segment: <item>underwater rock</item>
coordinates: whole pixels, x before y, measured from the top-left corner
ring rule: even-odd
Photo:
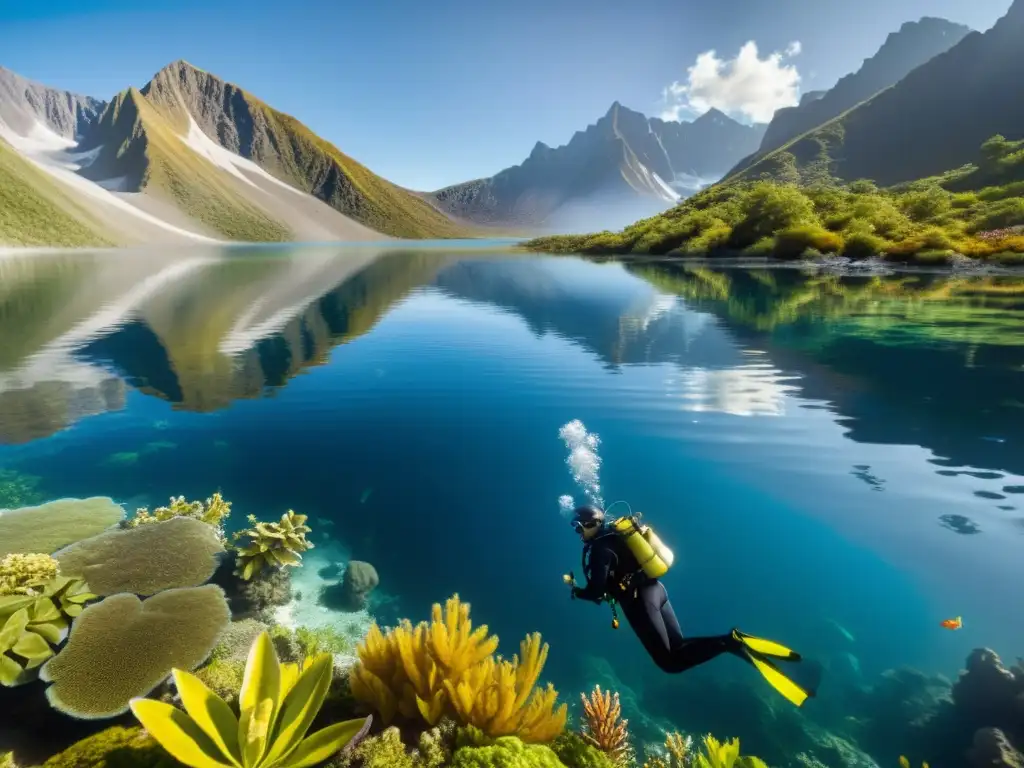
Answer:
[[[330,608],[350,612],[354,612],[362,610],[367,606],[369,594],[379,585],[379,577],[374,566],[366,562],[353,560],[349,562],[340,584],[328,585],[321,590],[321,603]]]
[[[130,699],[147,695],[166,679],[173,668],[192,670],[208,658],[230,621],[230,613],[222,589],[214,585],[166,590],[144,601],[132,594],[117,594],[87,608],[74,622],[65,648],[41,668],[40,679],[53,684],[45,692],[53,708],[73,717],[84,719],[101,719],[127,712]]]
[[[43,764],[44,768],[175,768],[180,765],[140,727],[113,726],[75,743],[65,750],[51,757]]]
[[[95,594],[112,595],[124,592],[145,596],[152,595],[166,589],[197,586],[209,580],[218,566],[217,554],[224,550],[214,528],[198,520],[185,517],[177,517],[169,520],[142,525],[136,528],[110,530],[68,546],[55,553],[63,574],[83,578]]]
[[[92,497],[84,499],[58,499],[41,505],[10,510],[0,510],[0,557],[13,553],[42,553],[51,554],[62,548],[79,541],[93,537],[118,524],[124,515],[124,509],[108,497]]]
[[[952,693],[953,702],[960,717],[976,728],[993,727],[1001,729],[1010,737],[1024,736],[1024,667],[1006,668],[998,655],[990,649],[981,648],[973,650],[967,659],[966,668],[953,686]]]
[[[237,620],[250,618],[269,622],[274,607],[285,605],[292,599],[291,571],[287,569],[272,569],[262,572],[247,582],[235,574],[236,566],[235,555],[232,551],[220,556],[218,566],[209,582],[223,587],[227,597],[233,618]]]
[[[972,748],[968,751],[967,756],[971,768],[1024,768],[1024,755],[1014,749],[1005,736],[1000,730],[993,728],[980,729],[975,733]]]

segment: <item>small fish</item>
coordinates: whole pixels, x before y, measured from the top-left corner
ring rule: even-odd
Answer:
[[[363,492],[360,498],[360,504],[365,504],[370,497],[373,491],[372,487],[363,491]]]
[[[950,619],[946,619],[940,622],[941,627],[952,630],[958,630],[962,628],[963,624],[961,615]]]

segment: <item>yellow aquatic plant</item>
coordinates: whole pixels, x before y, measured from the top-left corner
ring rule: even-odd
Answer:
[[[193,768],[308,768],[324,761],[366,732],[371,722],[369,717],[332,724],[306,738],[307,732],[327,696],[333,672],[333,657],[322,653],[303,665],[280,663],[268,633],[263,631],[255,640],[249,652],[239,699],[240,716],[196,677],[180,669],[173,669],[173,675],[185,712],[163,702],[142,698],[132,699],[131,709],[142,725],[175,759]]]
[[[910,764],[909,759],[905,756],[901,755],[899,758],[899,763],[902,768],[910,768]],[[922,768],[929,768],[929,762],[922,762]]]
[[[740,744],[738,738],[734,738],[726,742],[722,742],[709,734],[703,738],[703,751],[697,754],[694,763],[697,768],[767,768],[765,762],[757,757],[740,755]]]
[[[248,581],[267,567],[276,568],[300,566],[302,561],[301,552],[314,548],[313,543],[306,540],[306,536],[311,530],[305,523],[308,516],[296,514],[293,510],[289,510],[281,516],[279,522],[270,523],[260,522],[252,514],[247,517],[253,527],[236,533],[233,540],[244,542],[236,545],[237,555],[237,564],[236,575]]]
[[[204,501],[187,502],[183,496],[171,497],[169,505],[155,508],[152,512],[147,508],[138,508],[134,516],[124,522],[124,526],[133,528],[142,524],[165,521],[177,517],[187,517],[199,520],[215,528],[223,541],[224,537],[223,530],[225,520],[230,516],[231,502],[225,501],[218,491]]]
[[[586,742],[596,747],[609,756],[615,765],[624,765],[631,764],[633,754],[629,743],[628,720],[621,717],[621,707],[618,693],[603,692],[597,684],[589,696],[581,694],[584,715],[581,734]]]
[[[433,726],[448,714],[464,725],[475,726],[489,736],[515,735],[525,741],[549,741],[564,730],[568,707],[557,705],[557,691],[550,685],[543,689],[536,686],[549,651],[537,633],[529,636],[520,644],[520,654],[509,661],[494,657],[499,638],[489,635],[486,624],[474,629],[469,616],[469,606],[454,595],[443,608],[435,603],[431,621],[414,626],[407,620],[385,634],[375,624],[357,650],[360,659],[349,674],[353,695],[379,713],[387,725],[398,715],[408,719],[420,719]]]

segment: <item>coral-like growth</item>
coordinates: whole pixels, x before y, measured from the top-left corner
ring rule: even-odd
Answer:
[[[308,737],[307,733],[322,705],[329,689],[333,672],[332,659],[329,654],[322,654],[301,665],[279,663],[268,633],[263,632],[253,644],[247,660],[239,701],[240,717],[236,717],[230,706],[194,676],[177,667],[172,672],[186,713],[160,701],[138,698],[131,701],[132,711],[150,734],[177,760],[193,768],[210,768],[214,766],[235,766],[239,768],[309,768],[322,762],[365,734],[371,722],[369,717],[334,723]]]
[[[58,562],[47,554],[15,554],[5,555],[0,561],[0,596],[23,595],[31,596],[39,593],[43,584],[57,577],[59,570]]]
[[[231,502],[225,501],[218,491],[204,501],[187,502],[183,496],[171,497],[169,506],[158,507],[151,512],[146,508],[139,508],[133,517],[124,521],[123,526],[132,528],[148,523],[165,521],[177,517],[186,517],[206,523],[216,529],[223,543],[227,541],[224,532],[224,523],[230,514]]]
[[[422,622],[415,627],[407,620],[384,635],[375,623],[358,650],[359,660],[350,674],[353,696],[376,710],[387,724],[398,715],[408,719],[421,719],[432,726],[447,714],[463,724],[477,727],[490,736],[516,735],[526,742],[548,742],[564,730],[568,707],[557,706],[557,692],[550,684],[545,688],[536,687],[549,650],[538,634],[529,635],[520,645],[520,654],[509,661],[494,658],[499,639],[489,635],[486,625],[474,630],[469,615],[469,604],[461,603],[457,595],[449,599],[443,611],[439,603],[433,606],[431,622]]]
[[[650,755],[643,764],[643,768],[689,768],[695,760],[692,751],[692,745],[693,741],[691,736],[674,731],[665,735],[664,754]]]
[[[290,510],[281,516],[280,522],[270,523],[259,522],[252,514],[247,518],[253,527],[236,533],[233,540],[243,542],[236,545],[237,553],[237,575],[247,581],[266,568],[279,568],[301,565],[303,552],[315,546],[305,538],[311,529],[305,523],[307,516],[298,514]]]
[[[71,545],[55,553],[63,573],[84,578],[94,592],[100,595],[112,595],[124,592],[147,596],[166,589],[196,586],[205,582],[213,575],[218,563],[217,555],[224,550],[215,530],[209,525],[188,517],[178,517],[168,520],[127,529],[114,529]]]
[[[35,552],[52,553],[72,543],[94,536],[119,523],[124,514],[123,508],[107,497],[92,497],[85,499],[60,499],[36,506],[0,511],[0,556],[16,553],[31,553]]]
[[[42,478],[10,469],[0,469],[0,509],[13,509],[41,503],[44,497],[38,488]],[[0,768],[4,764],[0,762]]]
[[[166,590],[144,601],[131,594],[117,594],[85,609],[75,621],[66,646],[42,667],[40,678],[53,684],[47,689],[47,697],[54,708],[73,717],[87,719],[112,717],[127,711],[131,698],[146,695],[167,678],[173,668],[194,669],[208,657],[230,620],[230,613],[222,590],[213,584],[199,587]]]
[[[586,741],[606,753],[616,765],[624,766],[633,761],[633,752],[629,742],[628,720],[622,718],[618,693],[602,692],[599,685],[594,688],[589,697],[581,694],[584,713],[584,721],[580,732]]]
[[[114,726],[81,740],[59,753],[51,757],[43,764],[42,768],[176,768],[177,763],[167,755],[154,739],[138,727],[129,728]]]

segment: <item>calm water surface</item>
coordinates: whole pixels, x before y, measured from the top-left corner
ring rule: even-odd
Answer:
[[[954,675],[971,648],[988,645],[1010,659],[1024,650],[1024,280],[1002,277],[953,278],[918,274],[844,278],[789,269],[752,270],[607,263],[432,249],[401,251],[311,248],[4,257],[0,270],[0,467],[38,477],[44,497],[110,495],[129,506],[164,503],[171,494],[204,498],[218,488],[234,503],[233,522],[300,510],[346,554],[375,563],[388,597],[380,618],[426,618],[430,604],[458,592],[512,653],[525,632],[539,630],[552,645],[548,673],[571,691],[593,672],[595,656],[610,660],[621,680],[636,689],[666,683],[626,630],[612,631],[605,609],[569,601],[559,576],[579,564],[579,546],[558,507],[561,494],[585,499],[570,473],[559,427],[576,418],[600,438],[600,492],[604,502],[627,499],[678,553],[677,564],[665,581],[687,634],[719,633],[733,626],[784,640],[824,662],[853,653],[866,680],[899,664]],[[720,659],[705,671],[756,682],[743,666]],[[964,630],[943,631],[940,620],[962,614]],[[684,692],[690,675],[671,680]]]

